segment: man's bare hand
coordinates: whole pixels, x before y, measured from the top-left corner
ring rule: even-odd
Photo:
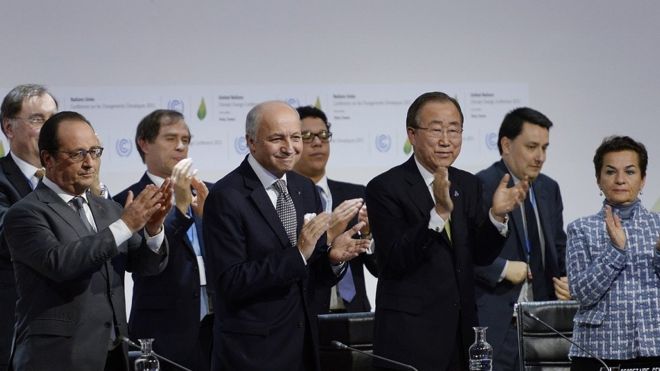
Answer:
[[[371,241],[366,239],[353,239],[352,236],[356,234],[360,229],[364,227],[364,222],[360,222],[340,235],[332,241],[332,246],[329,252],[329,259],[332,264],[337,264],[348,261],[367,251],[370,245]]]
[[[518,261],[514,261],[508,260],[505,270],[505,279],[510,282],[514,284],[518,284],[523,282],[528,276],[528,266],[526,262]]]
[[[330,214],[325,212],[317,215],[313,218],[307,221],[305,221],[298,238],[297,247],[306,260],[310,258],[320,237],[327,231],[330,225]]]
[[[147,232],[151,237],[159,233],[166,217],[172,207],[172,197],[173,191],[170,178],[166,178],[164,182],[161,186],[159,192],[161,195],[160,206],[152,215],[146,223],[145,228]]]
[[[363,222],[365,223],[364,227],[360,230],[360,232],[363,236],[367,236],[370,235],[370,226],[368,217],[368,213],[366,204],[367,203],[363,204],[358,213],[358,222]]]
[[[133,193],[129,191],[124,207],[121,218],[130,230],[134,233],[143,228],[153,215],[162,207],[163,195],[158,187],[152,184],[146,186],[138,196],[134,197]],[[165,182],[169,184],[169,180]]]
[[[191,190],[192,179],[196,171],[192,171],[192,159],[186,158],[178,162],[174,167],[172,173],[172,180],[175,198],[175,204],[179,211],[185,215],[188,213],[188,209],[193,201],[193,196]]]
[[[328,241],[333,241],[334,239],[345,231],[350,221],[355,217],[363,203],[363,199],[359,198],[355,198],[343,202],[332,211],[330,223],[330,227],[328,231]]]
[[[570,300],[571,298],[569,287],[568,278],[565,276],[557,278],[553,276],[553,283],[556,296],[558,300]]]
[[[432,188],[436,204],[435,205],[435,209],[438,215],[443,218],[444,221],[448,220],[450,215],[453,210],[453,202],[451,199],[449,190],[451,183],[448,178],[448,168],[446,167],[438,166],[434,174],[434,179]]]
[[[493,215],[498,221],[503,222],[507,214],[512,211],[523,202],[527,194],[529,188],[529,184],[527,180],[522,180],[512,187],[508,187],[508,183],[510,178],[510,174],[505,174],[502,178],[493,196],[491,211]]]
[[[204,182],[200,180],[196,177],[193,177],[191,184],[193,189],[195,190],[195,194],[192,199],[191,206],[194,213],[199,217],[203,217],[203,210],[205,201],[209,193],[208,188]]]

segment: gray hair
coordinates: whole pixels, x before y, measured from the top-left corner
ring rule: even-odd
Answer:
[[[5,97],[0,108],[0,119],[3,124],[5,120],[13,118],[22,110],[22,105],[25,98],[38,97],[45,95],[51,96],[55,102],[56,106],[58,106],[58,102],[48,90],[44,86],[36,84],[22,84],[24,85],[19,85],[12,89]],[[4,125],[1,125],[3,134],[5,130]]]
[[[264,108],[270,105],[276,104],[280,104],[290,108],[294,112],[297,114],[297,111],[291,105],[284,101],[274,100],[260,103],[254,106],[248,113],[246,117],[246,136],[256,140],[256,135],[262,120]]]
[[[256,139],[256,135],[259,125],[261,121],[262,113],[262,108],[264,103],[261,103],[254,106],[248,113],[246,119],[246,136],[253,139]]]

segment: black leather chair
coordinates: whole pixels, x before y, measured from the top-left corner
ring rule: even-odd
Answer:
[[[373,332],[374,312],[365,312],[363,313],[347,313],[318,315],[320,346],[321,371],[368,371],[372,370],[372,361],[369,356],[348,350],[341,350],[334,347],[331,342],[335,340],[352,347],[371,353],[373,349]]]
[[[546,301],[542,302],[525,302],[517,304],[516,308],[519,346],[520,366],[520,371],[557,371],[570,370],[570,362],[568,355],[570,343],[538,321],[527,315],[524,312],[533,314],[568,338],[572,338],[573,324],[573,318],[579,306],[576,301]]]

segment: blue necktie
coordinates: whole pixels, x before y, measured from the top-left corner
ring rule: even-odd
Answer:
[[[340,297],[346,302],[351,302],[356,295],[356,291],[353,279],[352,271],[349,263],[346,263],[346,270],[345,274],[339,282],[338,281],[337,287]],[[317,185],[317,190],[320,196],[322,205],[324,211],[331,212],[332,206],[329,201],[328,195],[323,188]]]
[[[187,231],[187,235],[197,257],[198,256],[203,256],[202,250],[197,233],[196,226],[194,222]],[[200,319],[203,319],[209,312],[208,299],[206,290],[206,286],[200,286]],[[189,210],[190,216],[193,213]]]

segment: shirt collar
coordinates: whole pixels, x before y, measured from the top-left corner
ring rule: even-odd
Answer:
[[[148,171],[146,173],[149,178],[156,186],[160,188],[164,182],[165,180],[165,179],[153,174]]]
[[[328,183],[328,179],[326,175],[324,175],[316,184],[316,186],[322,188],[324,192],[328,195],[330,195],[330,192]]]
[[[69,203],[74,197],[79,196],[83,198],[86,203],[88,203],[87,196],[87,192],[83,192],[82,194],[78,195],[72,195],[65,191],[58,185],[52,181],[46,176],[43,177],[42,183],[56,193],[65,203]]]
[[[429,186],[434,180],[434,175],[430,172],[418,161],[417,157],[413,156],[418,169],[426,185]]]
[[[10,152],[10,155],[20,170],[27,179],[31,179],[39,168],[34,166],[31,164],[23,160],[16,155],[13,154],[13,152]]]
[[[250,154],[249,154],[247,159],[248,163],[256,174],[259,180],[262,184],[265,189],[271,188],[272,186],[279,178],[276,177],[266,169]],[[286,182],[287,182],[286,173],[280,178]]]

